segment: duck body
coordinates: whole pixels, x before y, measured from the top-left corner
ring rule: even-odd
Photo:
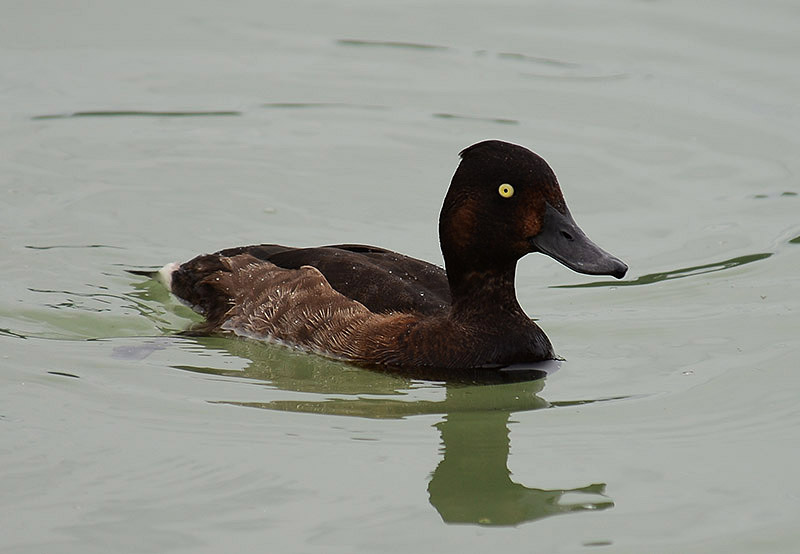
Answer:
[[[258,245],[224,250],[214,254],[200,256],[186,263],[168,268],[170,287],[173,293],[206,317],[206,322],[196,330],[205,333],[223,331],[254,338],[266,338],[365,365],[452,368],[497,367],[526,361],[554,358],[549,340],[539,327],[526,316],[516,301],[497,310],[491,294],[483,298],[481,304],[459,309],[452,305],[446,272],[440,267],[384,249],[360,245],[342,245],[313,248],[293,248],[277,245]],[[513,283],[486,283],[499,292]]]
[[[173,293],[207,319],[195,331],[202,333],[227,333],[279,342],[361,365],[386,367],[456,369],[495,368],[556,358],[547,335],[524,312],[517,301],[514,284],[517,260],[529,252],[542,251],[579,272],[623,276],[628,266],[593,244],[572,220],[552,170],[542,159],[523,147],[499,141],[484,141],[466,149],[446,195],[439,222],[439,233],[446,269],[383,248],[361,245],[339,245],[310,248],[297,248],[268,244],[233,248],[199,256],[183,264],[168,264],[158,273]]]

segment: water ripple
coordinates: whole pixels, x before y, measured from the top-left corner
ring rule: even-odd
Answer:
[[[495,123],[507,125],[515,125],[520,124],[518,120],[506,118],[493,118],[473,116],[461,115],[449,113],[434,113],[432,117],[443,119],[466,120],[478,121]]]
[[[497,54],[497,58],[508,59],[518,61],[530,62],[540,64],[559,67],[574,68],[582,67],[578,64],[573,62],[567,62],[551,58],[542,57],[510,52],[502,52]]]
[[[403,49],[424,50],[433,50],[440,51],[449,50],[449,48],[444,46],[420,43],[397,41],[365,40],[357,39],[340,39],[335,42],[339,45],[347,46],[370,47],[383,47]]]
[[[68,249],[75,248],[73,249],[96,248],[125,249],[122,247],[109,245],[99,244],[90,244],[88,245],[49,245],[45,246],[31,245],[25,245],[24,248],[28,249],[39,250],[62,249]]]
[[[83,111],[61,114],[49,114],[33,116],[30,118],[34,120],[61,119],[91,117],[192,117],[225,116],[239,116],[243,114],[238,111],[156,111],[134,110],[101,110],[97,111]]]

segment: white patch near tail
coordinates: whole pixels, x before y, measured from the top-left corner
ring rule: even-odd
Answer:
[[[164,266],[157,272],[157,276],[158,280],[164,284],[168,290],[172,291],[171,285],[172,281],[172,274],[182,265],[177,262],[172,262]]]

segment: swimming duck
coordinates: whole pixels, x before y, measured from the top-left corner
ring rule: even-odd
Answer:
[[[522,146],[491,139],[469,146],[460,153],[461,160],[445,197],[439,220],[439,233],[445,268],[378,247],[348,244],[300,249],[272,244],[239,247],[199,256],[183,264],[169,263],[157,273],[171,292],[207,319],[197,330],[204,333],[222,332],[283,343],[342,360],[373,367],[458,369],[494,368],[557,358],[547,335],[525,313],[517,301],[514,283],[517,261],[530,252],[544,253],[579,273],[623,277],[628,266],[593,243],[576,224],[567,207],[554,172],[542,158]]]

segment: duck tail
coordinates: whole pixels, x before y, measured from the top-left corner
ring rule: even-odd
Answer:
[[[172,276],[176,270],[180,269],[180,264],[175,262],[168,264],[158,270],[143,270],[127,269],[126,272],[134,275],[148,277],[148,278],[157,280],[163,283],[170,292],[175,292],[172,287]]]
[[[205,254],[197,257],[183,264],[173,263],[166,265],[158,271],[158,279],[162,281],[173,294],[207,319],[206,325],[210,328],[220,325],[234,304],[233,293],[230,283],[232,270],[230,258],[216,254]]]

